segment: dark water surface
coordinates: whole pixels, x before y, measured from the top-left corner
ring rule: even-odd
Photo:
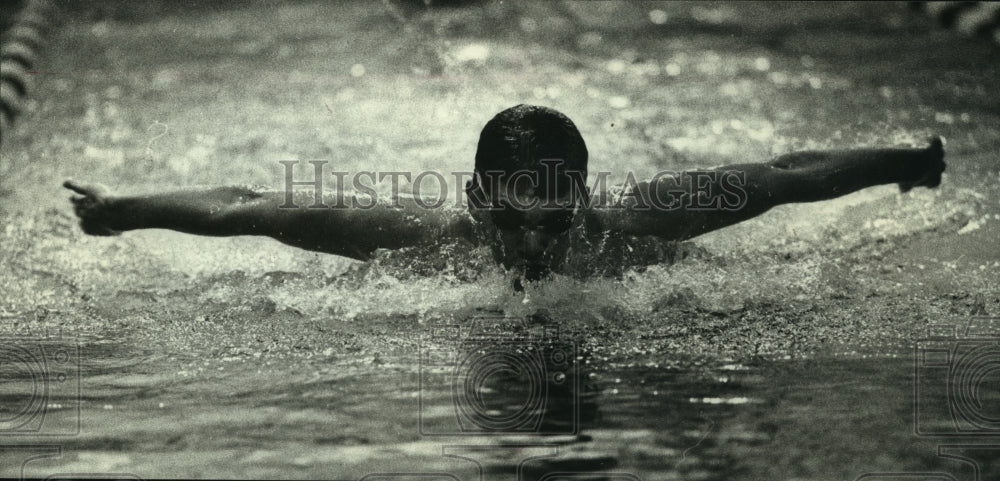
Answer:
[[[577,362],[542,362],[529,376],[508,376],[487,367],[529,367],[537,360],[523,342],[513,351],[510,346],[454,350],[453,365],[463,367],[433,373],[438,364],[426,362],[420,370],[418,356],[363,362],[251,362],[244,358],[217,367],[209,362],[179,373],[177,361],[99,344],[83,344],[83,396],[77,406],[75,397],[51,392],[44,429],[72,431],[78,405],[83,419],[80,435],[57,438],[65,454],[60,459],[30,461],[28,474],[102,471],[184,476],[321,477],[356,479],[379,473],[450,473],[462,479],[475,479],[478,462],[492,479],[512,479],[520,462],[526,480],[562,472],[575,479],[758,479],[851,479],[869,472],[950,472],[958,479],[973,479],[973,468],[961,460],[935,456],[940,437],[916,437],[915,426],[934,432],[956,431],[946,408],[949,401],[946,377],[915,370],[913,351],[850,358],[760,360],[742,363],[668,356],[671,366],[659,366],[651,355],[638,356],[648,361],[624,364],[600,360],[582,347],[566,340],[540,349],[548,356],[554,351],[578,354]],[[997,474],[996,450],[970,451],[988,477]],[[1000,403],[998,391],[987,386],[980,393],[987,415]],[[928,379],[919,395],[924,414],[914,421],[915,375]],[[29,404],[26,398],[6,394],[4,406]],[[15,462],[28,451],[4,453],[7,462]],[[476,390],[466,390],[465,378],[478,375]],[[25,392],[23,383],[7,392]]]

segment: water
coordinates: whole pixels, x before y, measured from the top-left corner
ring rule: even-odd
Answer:
[[[260,6],[132,20],[70,21],[55,39],[23,130],[5,141],[4,203],[0,204],[0,354],[0,473],[5,476],[69,473],[129,473],[145,477],[359,478],[376,473],[437,472],[474,480],[477,459],[492,479],[512,479],[512,468],[525,457],[558,454],[526,463],[529,479],[554,470],[610,479],[853,479],[870,472],[947,472],[962,480],[974,479],[970,464],[938,454],[938,444],[996,443],[996,436],[942,436],[956,429],[940,376],[916,389],[914,347],[930,326],[1000,313],[999,183],[994,51],[907,23],[893,6],[695,6],[612,3],[570,7],[577,19],[529,3],[509,11],[498,4],[430,18],[403,12],[412,24],[347,3]],[[482,249],[389,254],[368,265],[292,249],[266,239],[208,239],[156,230],[95,239],[80,234],[59,185],[67,175],[136,191],[190,184],[282,184],[280,159],[327,159],[343,170],[469,170],[479,129],[498,110],[526,101],[552,106],[572,117],[587,139],[592,169],[648,177],[655,172],[759,160],[794,149],[919,144],[932,132],[946,136],[949,167],[941,188],[900,194],[891,186],[866,190],[834,201],[785,207],[680,246],[689,255],[612,278],[553,278],[518,295]],[[447,370],[424,379],[420,355],[432,350],[477,360],[469,345],[427,341],[432,329],[486,316],[526,320],[529,330],[557,329],[563,362],[548,344],[532,355],[531,342],[494,342],[491,357],[547,376],[522,379],[505,370]],[[495,373],[478,379],[491,395],[478,400],[459,388],[471,372]],[[996,388],[986,377],[979,412],[996,413]],[[966,452],[984,466],[980,479],[998,478],[987,452]],[[483,428],[476,420],[494,429],[487,435],[448,435]],[[917,421],[914,398],[931,408]],[[495,437],[496,423],[516,434]],[[514,33],[499,30],[513,14]]]
[[[70,387],[20,371],[5,382],[4,422],[24,417],[18,407],[37,411],[42,397],[48,407],[41,430],[56,437],[18,437],[31,443],[55,439],[64,452],[60,458],[31,460],[28,473],[100,471],[144,475],[359,478],[375,472],[446,472],[470,480],[479,461],[494,479],[508,479],[520,459],[546,455],[524,466],[529,480],[562,471],[622,473],[645,479],[851,479],[866,472],[943,470],[969,476],[967,465],[934,455],[939,438],[914,436],[914,344],[931,320],[965,323],[984,297],[934,294],[914,266],[892,284],[884,276],[897,275],[894,241],[845,243],[839,251],[799,245],[771,253],[759,245],[755,250],[705,251],[670,265],[657,265],[621,278],[556,279],[528,287],[527,298],[510,290],[509,278],[489,264],[487,252],[444,253],[464,269],[424,269],[440,255],[413,253],[364,265],[287,249],[276,243],[251,239],[200,239],[167,232],[151,232],[114,239],[83,238],[64,214],[40,224],[15,217],[4,244],[22,246],[8,261],[22,275],[31,265],[36,273],[4,278],[14,303],[5,315],[8,346],[45,346],[46,373],[66,372]],[[840,264],[854,254],[853,271],[882,258],[890,273],[868,278],[849,276]],[[951,262],[922,254],[936,242],[928,237],[901,250],[932,266]],[[969,267],[982,262],[971,244],[956,262]],[[983,412],[994,412],[996,393],[986,381]],[[939,380],[930,402],[947,403],[946,380]],[[54,352],[79,345],[80,352],[56,363]],[[953,280],[975,290],[980,278],[956,275]],[[10,466],[20,465],[24,450],[5,453]],[[933,426],[947,425],[951,415],[938,409]],[[440,335],[455,324],[463,330],[451,337]],[[854,299],[859,292],[873,297],[872,302]],[[46,394],[32,386],[55,386]],[[902,291],[918,297],[902,302]]]
[[[520,383],[487,382],[491,410],[467,405],[469,397],[431,375],[421,383],[416,357],[379,356],[376,360],[351,360],[337,356],[320,361],[198,362],[199,368],[182,368],[176,360],[113,351],[115,361],[99,360],[99,345],[85,345],[83,429],[79,436],[59,439],[69,456],[59,462],[33,461],[30,472],[125,471],[151,477],[169,472],[187,476],[201,475],[359,478],[369,474],[391,472],[448,472],[469,480],[476,466],[471,461],[441,456],[444,445],[482,463],[495,479],[509,479],[510,470],[529,455],[554,455],[526,464],[529,480],[551,471],[622,472],[646,479],[850,479],[870,471],[946,471],[969,474],[967,465],[933,456],[935,441],[913,436],[913,360],[908,353],[871,359],[786,360],[735,364],[703,359],[677,360],[669,367],[621,365],[589,357],[568,374],[580,381],[572,390],[547,389],[539,405]],[[58,426],[58,418],[70,415],[71,397],[51,398],[65,408],[50,411],[49,430]],[[500,437],[487,422],[515,417]],[[121,366],[122,358],[143,359],[141,365]],[[545,409],[518,413],[527,403]],[[538,437],[522,431],[548,433]],[[455,410],[463,406],[471,415]]]

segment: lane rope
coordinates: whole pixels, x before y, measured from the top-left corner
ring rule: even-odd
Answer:
[[[51,0],[28,0],[17,14],[9,29],[5,31],[0,39],[0,145],[10,134],[16,118],[24,112],[29,94],[33,88],[33,74],[43,47],[56,10]]]
[[[927,2],[911,2],[910,4],[915,10],[920,11],[933,18],[944,28],[954,31],[965,37],[974,38],[984,38],[992,40],[995,44],[1000,45],[1000,2],[964,1],[931,1]]]

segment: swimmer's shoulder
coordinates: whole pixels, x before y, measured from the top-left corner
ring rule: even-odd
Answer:
[[[588,236],[605,235],[609,233],[622,232],[626,232],[629,222],[627,213],[624,209],[618,208],[614,208],[608,204],[595,204],[597,205],[582,206],[578,209],[577,214],[578,219],[575,223],[574,228],[584,233]]]

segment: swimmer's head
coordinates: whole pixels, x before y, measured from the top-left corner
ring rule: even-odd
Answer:
[[[475,177],[467,186],[470,211],[477,220],[494,233],[493,252],[498,261],[508,268],[522,268],[529,280],[541,278],[565,256],[565,242],[557,242],[568,234],[577,208],[587,196],[586,183],[588,152],[581,134],[569,118],[555,110],[540,106],[518,105],[501,112],[488,122],[481,133],[475,160]]]

